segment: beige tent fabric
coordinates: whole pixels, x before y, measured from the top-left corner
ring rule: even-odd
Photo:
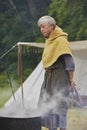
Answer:
[[[87,95],[87,41],[81,41],[77,42],[72,42],[70,43],[71,45],[72,52],[74,57],[75,63],[75,74],[74,78],[77,85],[78,90],[81,95]]]
[[[41,87],[44,77],[44,73],[45,71],[42,66],[42,60],[37,66],[33,72],[31,74],[25,81],[23,84],[23,90],[24,102],[24,106],[27,110],[28,108],[32,109],[37,109],[38,105],[38,103],[40,92]],[[16,102],[13,97],[13,96],[6,102],[4,106],[5,106],[5,107],[15,103],[18,103],[19,105],[19,102],[21,106],[23,102],[22,99],[22,90],[20,85],[19,89],[15,92]]]
[[[76,69],[75,70],[75,75],[74,79],[77,85],[77,88],[81,95],[87,95],[87,41],[78,41],[76,42],[70,42],[71,49],[74,57]],[[38,101],[41,87],[43,81],[44,75],[45,70],[44,70],[42,65],[42,61],[41,61],[34,71],[32,73],[25,81],[23,84],[24,96],[24,103],[26,104],[24,104],[26,108],[37,109],[38,105]],[[19,87],[19,89],[15,92],[16,102],[20,102],[22,100],[21,87]],[[7,102],[6,101],[5,107],[10,105],[15,102],[12,96]],[[23,45],[28,45],[28,43],[23,43]],[[37,46],[36,44],[35,42],[35,46]],[[22,46],[22,43],[21,44]]]
[[[80,88],[80,94],[83,95],[87,95],[87,50],[82,50],[78,51],[74,52],[76,51],[72,52],[74,53],[74,57],[76,66],[75,73],[75,81],[77,85],[78,88]]]

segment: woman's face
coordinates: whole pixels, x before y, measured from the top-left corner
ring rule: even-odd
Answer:
[[[48,38],[53,30],[54,30],[53,26],[51,26],[47,24],[44,23],[40,25],[40,29],[42,34],[45,38]]]

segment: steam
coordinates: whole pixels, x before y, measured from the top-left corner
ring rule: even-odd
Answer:
[[[32,101],[32,104],[28,104],[30,103],[28,101],[24,99],[24,103],[19,97],[19,100],[15,101],[10,105],[5,107],[0,110],[0,116],[11,117],[18,117],[22,118],[31,117],[38,117],[43,116],[52,110],[56,113],[60,113],[60,105],[62,102],[62,106],[63,104],[65,108],[65,104],[69,102],[68,101],[66,97],[64,97],[62,92],[59,92],[58,94],[57,90],[53,95],[54,96],[51,96],[46,93],[44,93],[43,97],[39,103],[39,105],[37,102],[37,108],[33,108],[33,106],[31,105],[34,105]]]
[[[51,111],[52,111],[58,114],[61,112],[60,107],[61,105],[64,106],[65,109],[65,104],[67,109],[68,102],[69,103],[67,98],[63,96],[63,94],[61,92],[57,93],[59,92],[55,93],[52,97],[46,93],[45,92],[44,97],[40,104],[39,110],[41,115],[42,116],[43,116],[47,113]]]

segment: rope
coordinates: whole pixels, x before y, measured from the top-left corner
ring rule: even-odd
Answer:
[[[7,51],[0,57],[0,60],[5,56],[13,49],[17,46],[17,44],[13,46]]]
[[[12,93],[14,100],[16,100],[13,89],[12,85],[9,74],[6,70],[6,74],[7,74],[10,85],[12,92]],[[0,57],[0,60],[5,56],[13,49],[17,46],[17,44],[13,46],[6,52]],[[4,64],[4,66],[5,66],[5,65]]]
[[[16,100],[13,89],[12,83],[8,72],[6,70],[6,73],[8,77],[9,82],[11,87],[12,94],[15,101],[16,101]]]
[[[24,107],[24,100],[23,87],[23,79],[22,68],[22,64],[21,53],[21,49],[22,49],[20,45],[18,45],[18,74],[20,77],[21,81],[21,85],[22,97],[22,102]],[[13,46],[0,57],[0,60],[5,56],[12,50],[17,46],[17,44]],[[8,72],[6,72],[9,80],[12,92],[12,94],[14,98],[15,101],[15,96],[12,88],[12,84],[10,80],[10,78]]]

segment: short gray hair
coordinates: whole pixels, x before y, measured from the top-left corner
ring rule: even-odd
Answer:
[[[39,26],[44,23],[49,25],[50,26],[56,27],[54,26],[56,26],[56,22],[54,18],[50,16],[46,15],[47,16],[42,16],[38,21],[38,26]]]

